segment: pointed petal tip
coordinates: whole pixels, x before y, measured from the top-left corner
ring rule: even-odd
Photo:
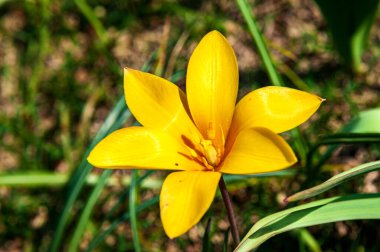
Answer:
[[[297,157],[295,156],[294,151],[289,159],[288,157],[289,166],[287,167],[290,167],[297,163],[298,161]]]
[[[202,39],[203,40],[210,41],[208,40],[214,41],[212,40],[227,42],[229,44],[226,38],[222,33],[217,30],[212,30],[214,31],[211,31],[205,35]]]
[[[95,148],[92,150],[91,151],[87,157],[87,162],[93,166],[96,167],[98,167],[97,162],[96,153],[94,153],[94,150]]]
[[[87,157],[87,159],[86,159],[88,163],[90,163],[92,166],[92,159],[91,152]]]
[[[283,202],[285,205],[286,206],[287,206],[289,202],[288,199],[288,195],[283,201]]]
[[[269,129],[261,127],[256,127],[247,129],[239,133],[239,134],[225,158],[221,166],[220,171],[224,173],[233,174],[253,174],[271,172],[286,169],[297,163],[297,158],[292,149],[284,139]]]
[[[193,120],[202,134],[207,139],[214,139],[218,146],[222,146],[223,138],[228,133],[236,102],[239,78],[237,61],[233,49],[225,37],[218,31],[214,30],[206,34],[199,43],[192,54],[189,61],[186,78],[186,89],[189,107]]]
[[[232,138],[236,137],[239,132],[250,127],[264,127],[270,129],[276,133],[281,133],[296,127],[310,118],[318,109],[326,99],[320,97],[316,95],[307,92],[285,87],[267,86],[252,91],[241,99],[235,108],[233,121],[231,126],[233,130]]]
[[[169,238],[170,239],[172,240],[182,235],[187,232],[187,230],[185,231],[180,232],[172,230],[165,229],[165,228],[164,226],[164,230],[166,234]]]
[[[204,36],[215,36],[224,37],[222,33],[217,30],[213,30],[211,31]]]
[[[131,74],[136,74],[134,73],[140,72],[140,71],[127,67],[125,67],[124,70],[124,76]]]

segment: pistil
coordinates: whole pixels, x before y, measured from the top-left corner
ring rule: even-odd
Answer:
[[[217,148],[212,140],[206,140],[202,139],[196,144],[191,141],[187,138],[183,137],[184,141],[184,142],[189,148],[189,150],[193,159],[203,164],[205,168],[205,170],[214,171],[215,171],[221,160],[222,159],[223,151],[221,148]]]
[[[214,168],[218,165],[221,159],[221,157],[220,152],[216,149],[211,140],[202,140],[200,144],[201,144],[203,150],[204,156],[204,157],[206,160],[208,165]]]

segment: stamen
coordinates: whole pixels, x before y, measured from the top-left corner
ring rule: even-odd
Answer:
[[[221,160],[221,153],[224,151],[219,146],[215,145],[214,140],[201,140],[197,143],[193,143],[190,139],[185,136],[182,136],[185,145],[187,146],[190,153],[192,159],[204,165],[205,169],[208,170],[215,170]]]
[[[204,140],[200,142],[204,150],[205,157],[210,165],[212,166],[216,166],[219,160],[218,153],[214,146],[213,147],[212,141],[208,140]]]

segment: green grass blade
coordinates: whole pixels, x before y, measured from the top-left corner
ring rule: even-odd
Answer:
[[[326,20],[333,41],[336,49],[345,63],[355,71],[358,71],[361,63],[361,56],[366,47],[370,30],[374,22],[376,16],[379,3],[379,0],[356,1],[357,0],[337,0],[333,1],[327,0],[315,0]]]
[[[18,172],[15,173],[0,175],[0,186],[15,187],[59,187],[64,185],[68,182],[69,178],[69,174],[64,174],[52,172],[53,173],[45,172],[32,172],[30,173]],[[152,173],[154,171],[149,171],[149,173],[144,174],[144,176],[140,177],[138,183],[142,188],[153,189],[158,189],[162,186],[163,180],[159,178],[148,178]],[[121,179],[111,177],[107,181],[107,186],[116,186],[120,184],[120,183],[124,186],[130,186],[131,181],[130,177],[126,176]],[[93,186],[100,182],[101,178],[98,174],[89,174],[85,180],[85,184],[88,185]],[[238,179],[243,180],[243,176],[240,178],[234,178],[235,180]]]
[[[59,217],[58,222],[56,225],[52,241],[50,247],[49,251],[57,251],[62,239],[63,233],[72,207],[74,203],[80,192],[80,191],[86,180],[86,177],[93,167],[87,162],[87,157],[94,146],[110,132],[111,127],[115,127],[115,123],[118,119],[120,115],[126,108],[123,95],[121,96],[116,104],[112,110],[109,114],[87,150],[78,168],[74,171],[72,176],[68,184],[66,191],[67,192],[64,206]]]
[[[223,249],[222,251],[225,252],[229,251],[228,250],[228,244],[230,229],[228,228],[224,233]]]
[[[263,37],[260,32],[253,15],[250,7],[246,0],[237,0],[238,6],[248,26],[249,31],[254,41],[265,68],[270,79],[272,85],[279,86],[284,86],[283,80],[277,71],[267,46]],[[304,139],[299,129],[295,129],[290,132],[295,140],[294,144],[298,154],[302,160],[306,159],[306,154],[308,149],[308,145],[306,144]]]
[[[91,25],[95,31],[102,43],[106,43],[107,41],[107,35],[104,27],[92,9],[88,4],[86,0],[74,0],[75,3]]]
[[[99,233],[93,238],[89,244],[87,249],[84,251],[87,252],[94,250],[110,233],[111,233],[123,222],[127,221],[130,217],[129,211],[122,216],[118,219],[111,223],[107,229]],[[136,207],[136,212],[138,212],[142,211],[151,206],[158,203],[159,201],[159,196],[157,196],[140,204]]]
[[[309,172],[313,172],[321,166],[326,162],[329,157],[338,146],[342,144],[359,144],[376,143],[380,143],[380,133],[367,133],[369,134],[354,133],[350,134],[344,133],[342,134],[336,134],[325,137],[319,140],[310,150],[307,156],[307,165]],[[330,145],[330,147],[326,150],[325,154],[321,157],[318,163],[313,167],[312,166],[313,159],[319,148],[319,147],[326,145]]]
[[[318,242],[311,234],[308,230],[304,228],[300,228],[300,229],[293,230],[298,237],[299,237],[300,243],[306,245],[309,250],[307,251],[316,252],[322,252],[322,250]]]
[[[137,199],[137,186],[138,174],[138,170],[133,170],[132,173],[132,177],[131,184],[129,192],[129,210],[131,222],[132,234],[133,243],[134,249],[136,252],[140,252],[141,250],[141,246],[139,240],[138,221],[136,209]]]
[[[299,228],[346,220],[371,219],[380,219],[380,194],[362,194],[358,195],[354,195],[330,198],[317,201],[295,207],[267,216],[256,223],[250,230],[235,250],[235,252],[248,251],[253,250],[270,238],[278,234],[291,230]]]
[[[286,169],[278,171],[262,173],[258,174],[251,174],[243,175],[227,174],[223,175],[223,179],[224,178],[226,183],[230,184],[237,183],[244,181],[246,181],[253,178],[263,178],[268,177],[287,176],[292,176],[296,174],[296,170],[294,169]]]
[[[106,184],[107,181],[112,174],[112,170],[107,170],[102,173],[102,175],[96,185],[87,201],[85,207],[82,212],[80,217],[79,222],[75,230],[75,232],[71,240],[69,247],[69,251],[72,252],[76,251],[78,246],[79,246],[80,240],[84,232],[89,219],[93,209],[99,197],[101,192]],[[110,133],[115,130],[125,123],[132,115],[126,107],[126,112],[122,113],[121,115],[115,123],[110,129]],[[132,177],[131,184],[134,182]]]
[[[36,172],[34,173],[26,174],[23,172],[19,173],[15,173],[11,174],[0,175],[0,186],[25,187],[44,187],[57,186],[61,186],[67,182],[68,178],[67,174],[57,173]]]
[[[261,34],[251,11],[249,4],[244,0],[237,0],[238,6],[248,26],[249,31],[252,37],[259,52],[259,54],[263,62],[265,68],[268,74],[271,81],[272,85],[278,86],[282,86],[283,82],[280,75],[278,74],[274,65],[268,49],[264,40]]]
[[[357,117],[356,117],[346,125],[340,130],[344,133],[380,133],[380,108],[376,108],[374,109],[366,110],[359,113]]]
[[[380,170],[380,161],[372,162],[360,165],[347,171],[341,173],[333,177],[321,184],[290,196],[287,199],[288,202],[291,202],[304,199],[309,198],[322,193],[338,185],[356,177],[363,174],[377,170]]]
[[[102,174],[100,178],[89,198],[87,201],[85,208],[83,210],[77,226],[76,227],[75,231],[71,240],[68,251],[70,252],[74,252],[78,250],[78,247],[82,237],[83,232],[84,232],[89,219],[93,209],[107,181],[108,177],[112,174],[112,170],[107,170],[102,173]]]
[[[125,203],[129,195],[129,188],[126,188],[121,194],[118,198],[118,200],[110,210],[111,211],[108,211],[105,217],[105,219],[110,219],[113,214]],[[156,171],[152,170],[147,170],[143,175],[139,177],[137,183],[140,187],[144,187],[147,183],[143,183]],[[156,187],[154,188],[161,188],[162,181],[157,181],[155,178],[155,182],[158,182]],[[128,186],[129,186],[131,181],[129,181]],[[148,187],[151,189],[152,189],[152,187]]]
[[[63,234],[71,210],[87,178],[88,173],[91,171],[92,167],[87,161],[87,157],[94,146],[108,134],[114,130],[121,127],[125,122],[128,115],[130,115],[126,107],[124,95],[122,94],[111,111],[108,115],[100,129],[95,136],[89,147],[88,147],[78,168],[73,173],[65,191],[66,194],[64,206],[60,213],[59,219],[54,228],[54,232],[50,246],[49,251],[53,252],[57,251],[62,239]],[[147,63],[142,67],[142,71],[148,71],[149,68],[157,54],[155,51],[150,57]],[[125,116],[125,120],[121,119]]]
[[[202,252],[211,252],[211,248],[210,233],[210,229],[211,219],[209,218],[207,222],[206,227],[202,240]]]
[[[328,159],[339,145],[338,144],[345,143],[366,143],[367,141],[371,142],[376,140],[368,139],[373,137],[377,138],[380,136],[376,133],[380,133],[380,108],[372,109],[360,112],[357,117],[356,117],[344,126],[342,128],[339,133],[334,135],[323,138],[314,145],[310,150],[307,156],[307,162],[306,164],[309,170],[312,170],[312,165],[316,170],[323,165]],[[330,145],[329,147],[318,160],[318,162],[314,165],[312,164],[315,154],[321,145]],[[343,136],[350,137],[352,138],[352,142],[348,139],[343,139]],[[336,138],[340,136],[342,137],[342,143]],[[333,138],[338,141],[334,144]],[[363,139],[360,139],[362,135]]]

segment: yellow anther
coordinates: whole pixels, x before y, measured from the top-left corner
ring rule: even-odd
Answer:
[[[217,151],[210,140],[204,140],[200,142],[204,150],[205,157],[208,163],[212,166],[218,165],[217,164],[219,160],[218,153]]]

